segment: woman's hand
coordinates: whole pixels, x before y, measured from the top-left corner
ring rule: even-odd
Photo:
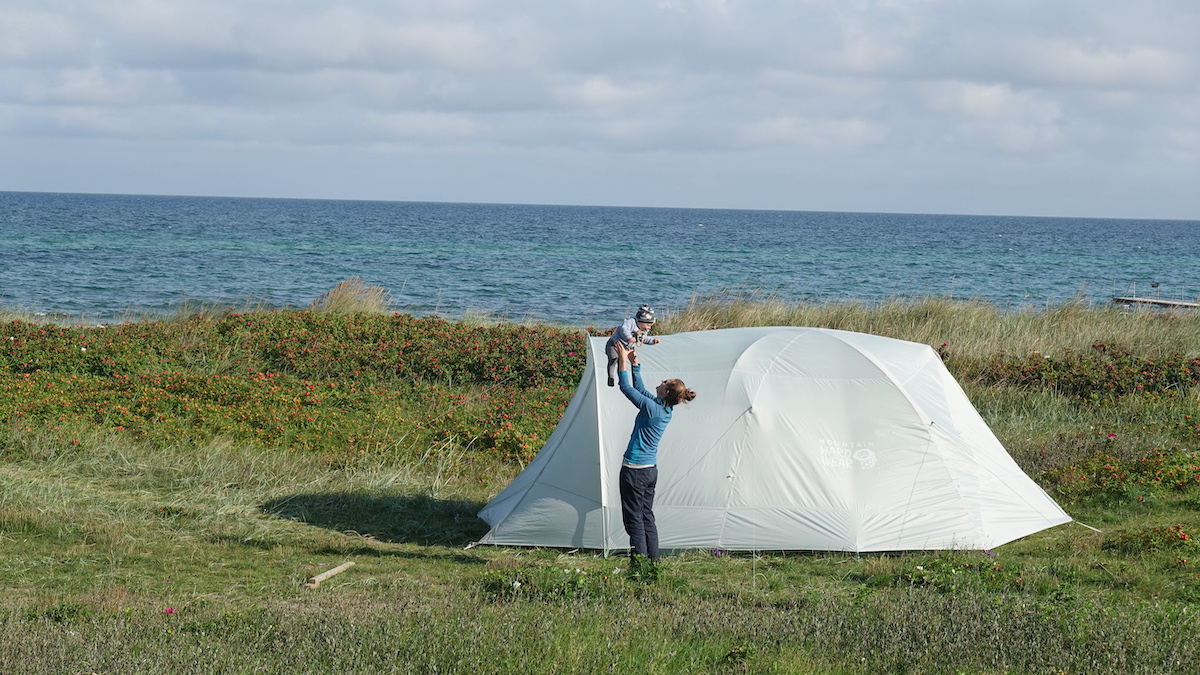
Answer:
[[[629,363],[633,366],[639,366],[637,351],[633,350],[628,352],[627,353]]]

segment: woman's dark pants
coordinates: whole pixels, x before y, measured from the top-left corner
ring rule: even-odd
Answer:
[[[623,523],[630,540],[632,554],[644,556],[656,562],[659,558],[658,534],[652,509],[658,473],[657,467],[633,468],[623,466],[620,471],[619,484]]]

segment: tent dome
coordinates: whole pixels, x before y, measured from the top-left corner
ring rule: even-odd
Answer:
[[[854,332],[798,327],[754,327],[664,335],[660,344],[637,351],[646,383],[677,376],[698,393],[696,401],[678,406],[659,446],[659,479],[654,507],[662,549],[882,551],[991,548],[1071,519],[1055,502],[1014,463],[930,346]],[[479,543],[622,550],[629,545],[621,521],[617,475],[637,410],[615,389],[606,386],[603,338],[590,338],[586,371],[560,424],[525,470],[478,514],[492,527]]]

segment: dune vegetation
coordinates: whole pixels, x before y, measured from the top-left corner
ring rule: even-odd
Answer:
[[[869,332],[933,345],[1019,465],[1077,520],[992,550],[864,555],[821,552],[685,552],[665,558],[656,583],[629,578],[624,557],[580,551],[469,547],[487,528],[474,514],[518,473],[554,428],[583,369],[588,328],[512,323],[478,316],[455,320],[393,312],[387,292],[352,280],[303,309],[201,308],[174,316],[101,326],[43,325],[15,310],[0,319],[0,672],[43,673],[847,673],[1194,673],[1200,666],[1200,354],[1200,317],[1192,313],[1126,310],[1077,304],[1018,310],[937,297],[802,306],[752,294],[699,297],[662,319],[659,333],[750,325],[805,325]],[[305,581],[348,561],[355,565],[309,589]]]

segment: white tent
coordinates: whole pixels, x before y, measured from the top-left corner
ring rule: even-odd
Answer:
[[[933,349],[926,345],[853,332],[797,327],[758,327],[674,334],[638,351],[648,390],[665,378],[678,377],[699,394],[694,402],[678,406],[659,446],[659,479],[654,509],[662,549],[890,551],[945,549],[988,549],[1072,519],[1018,467],[986,425]],[[617,390],[606,385],[603,338],[590,338],[584,377],[557,428],[528,467],[478,514],[492,527],[479,543],[618,550],[629,547],[621,520],[617,475],[637,410]]]

